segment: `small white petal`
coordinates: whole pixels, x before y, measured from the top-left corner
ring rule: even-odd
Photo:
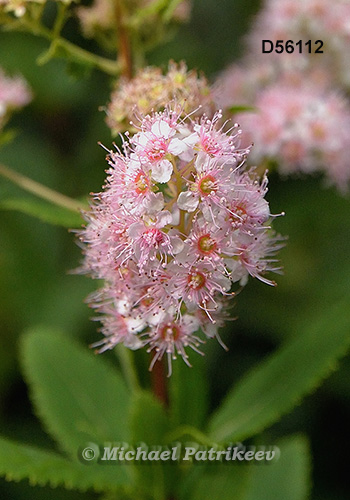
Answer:
[[[231,280],[220,274],[216,274],[215,277],[215,281],[222,287],[224,291],[229,291],[231,287]]]
[[[195,167],[198,173],[203,173],[207,171],[210,164],[208,162],[208,155],[203,151],[199,151],[195,162]]]
[[[179,225],[180,221],[180,209],[179,211],[178,207],[174,206],[172,210],[173,224],[175,226]]]
[[[146,324],[144,319],[140,316],[136,317],[137,318],[129,317],[125,318],[125,323],[127,324],[128,332],[130,333],[134,333],[142,331],[145,328]]]
[[[158,215],[157,220],[156,226],[158,229],[162,228],[167,225],[172,223],[172,215],[169,211],[165,210]]]
[[[152,178],[157,182],[161,183],[165,183],[169,181],[173,172],[173,167],[170,161],[168,160],[163,160],[158,163],[152,167]]]
[[[145,132],[140,132],[133,137],[133,142],[138,146],[145,147],[151,138],[149,133]]]
[[[183,250],[184,246],[184,242],[177,236],[173,236],[175,237],[170,237],[170,239],[172,247],[172,251],[174,255],[176,255],[180,253]]]
[[[175,138],[171,140],[168,147],[168,151],[172,154],[177,155],[179,155],[187,151],[188,147],[185,143],[185,142],[177,138]]]
[[[166,121],[162,120],[158,121],[157,121],[152,125],[151,130],[151,132],[158,137],[163,137],[167,138],[172,135],[174,131],[169,125]]]
[[[188,334],[196,332],[200,326],[200,324],[197,318],[191,315],[187,314],[186,313],[183,317],[183,324],[186,328]]]
[[[178,208],[191,212],[195,211],[198,205],[199,201],[198,197],[191,191],[181,192],[177,200],[177,202]]]
[[[189,147],[194,147],[199,141],[199,136],[197,133],[193,133],[187,137],[183,139],[183,142]]]
[[[130,309],[130,305],[126,299],[124,300],[118,300],[114,302],[116,310],[120,315],[125,316],[128,314],[129,314]]]
[[[208,338],[212,338],[216,336],[218,332],[218,325],[216,324],[214,324],[208,321],[205,325],[205,328],[203,328],[203,331]]]
[[[136,222],[132,224],[131,224],[127,232],[129,237],[130,236],[133,239],[135,239],[139,238],[144,231],[145,229],[145,225],[141,222]]]
[[[159,212],[163,209],[164,205],[164,200],[163,193],[159,192],[160,193],[155,193],[151,192],[148,199],[145,199],[144,204],[145,210],[149,215],[153,215]]]

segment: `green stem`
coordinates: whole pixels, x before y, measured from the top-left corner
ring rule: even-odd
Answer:
[[[68,4],[58,3],[57,8],[57,14],[52,32],[54,37],[57,38],[61,32],[63,27],[66,20],[66,13],[68,8]]]
[[[79,202],[71,198],[49,188],[27,177],[12,170],[1,164],[0,165],[0,175],[4,177],[25,190],[33,194],[54,204],[72,211],[76,212],[87,208],[83,202]]]
[[[176,200],[182,191],[183,183],[183,175],[178,169],[174,157],[172,157],[171,161],[172,161],[174,173],[176,178],[176,191],[177,189]],[[185,211],[180,209],[179,211],[180,213],[180,218],[179,223],[177,227],[180,233],[185,234],[185,215],[186,217]]]
[[[117,345],[115,350],[121,366],[122,371],[130,389],[135,392],[140,390],[140,386],[134,362],[132,353],[129,349],[122,345]]]
[[[39,65],[43,65],[50,61],[50,59],[54,57],[57,47],[57,41],[60,36],[63,27],[66,20],[66,13],[68,6],[68,4],[57,3],[57,15],[55,21],[54,26],[51,32],[52,35],[51,42],[49,49],[42,55],[36,60]]]
[[[56,39],[57,46],[62,48],[79,60],[93,66],[110,75],[115,76],[119,74],[121,69],[119,63],[115,61],[93,54],[87,51],[60,37]],[[46,37],[51,39],[51,36]]]
[[[113,76],[117,76],[120,73],[121,69],[119,62],[96,55],[78,46],[59,36],[53,31],[41,25],[37,20],[28,18],[14,19],[8,16],[6,20],[6,24],[13,27],[38,36],[41,36],[53,42],[55,49],[60,48],[79,62],[93,66],[106,73]]]

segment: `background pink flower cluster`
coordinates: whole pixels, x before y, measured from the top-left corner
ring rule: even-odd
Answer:
[[[251,159],[255,163],[265,163],[275,166],[283,173],[323,171],[328,182],[337,186],[339,190],[346,192],[350,178],[350,170],[347,153],[350,147],[350,108],[347,96],[350,88],[350,77],[347,59],[350,49],[350,3],[343,0],[299,1],[283,0],[268,0],[256,18],[251,31],[247,38],[247,53],[240,62],[229,67],[218,79],[215,86],[215,99],[219,107],[228,108],[236,104],[245,104],[253,108],[251,112],[240,113],[236,117],[243,129],[250,132],[246,139],[247,143],[253,139],[255,146]],[[294,45],[294,52],[280,52],[262,53],[262,40],[281,41],[284,46],[289,39]],[[317,39],[323,42],[322,53],[315,53]],[[301,39],[301,46],[295,45]],[[310,40],[310,46],[304,45]]]

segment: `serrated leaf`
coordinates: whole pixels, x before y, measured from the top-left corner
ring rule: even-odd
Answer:
[[[133,444],[139,444],[144,443],[148,451],[155,450],[166,451],[165,446],[164,437],[169,429],[169,425],[167,415],[162,405],[151,393],[145,391],[141,391],[133,395],[130,411],[130,428]],[[162,500],[167,496],[165,491],[169,491],[171,478],[175,474],[169,474],[165,471],[170,467],[170,472],[175,473],[175,466],[158,461],[137,464],[134,468],[136,481],[139,485],[139,489],[149,495],[155,500]]]
[[[133,395],[130,406],[130,431],[133,442],[143,441],[150,445],[164,444],[163,438],[169,429],[169,424],[167,415],[161,403],[150,393],[146,391],[139,391]]]
[[[270,462],[241,463],[227,462],[223,464],[210,463],[201,466],[195,465],[188,478],[184,481],[184,485],[181,491],[180,500],[211,500],[216,497],[222,500],[263,500],[307,500],[310,487],[310,458],[307,440],[301,436],[291,436],[278,442],[277,446],[280,451],[279,458]]]
[[[27,445],[16,443],[4,438],[0,437],[0,475],[5,477],[8,481],[18,481],[24,479],[28,479],[31,485],[49,485],[52,487],[63,486],[68,489],[75,489],[83,491],[90,489],[97,491],[104,491],[121,489],[129,486],[129,480],[124,468],[119,467],[116,472],[116,467],[112,467],[97,465],[86,465],[71,461],[56,453],[40,449]]]
[[[173,421],[175,426],[184,425],[188,425],[197,427],[201,427],[207,414],[208,406],[208,380],[206,374],[206,369],[207,363],[205,357],[200,357],[195,352],[195,360],[192,367],[187,366],[182,363],[173,363],[172,374],[169,380],[169,389],[170,407]]]
[[[0,210],[15,210],[37,218],[44,222],[55,225],[62,226],[68,228],[78,228],[82,226],[83,220],[81,215],[77,212],[76,213],[70,210],[39,200],[32,198],[14,198],[10,199],[1,200],[0,206]]]
[[[48,431],[58,443],[60,447],[74,457],[82,447],[91,442],[101,446],[106,442],[129,441],[129,431],[126,418],[129,407],[129,393],[120,375],[99,356],[94,355],[87,347],[83,348],[65,336],[43,327],[39,327],[29,331],[22,339],[21,351],[22,363],[26,379],[30,387],[33,401],[37,412]]]
[[[310,477],[311,459],[307,440],[302,436],[292,436],[283,439],[277,443],[280,453],[279,459],[275,460],[268,464],[252,465],[250,468],[250,476],[247,490],[242,500],[307,500],[309,493],[311,481]]]
[[[217,464],[211,463],[207,465],[195,465],[188,478],[185,480],[180,492],[180,500],[210,500],[214,499],[227,500],[242,500],[245,493],[249,476],[249,469],[247,465],[225,464]]]
[[[219,442],[242,440],[255,434],[277,421],[300,401],[302,397],[313,390],[328,375],[334,370],[337,360],[345,354],[350,342],[350,311],[348,297],[330,310],[329,307],[316,318],[298,331],[298,336],[292,339],[258,367],[244,377],[231,391],[222,405],[216,412],[210,422],[209,430],[211,438]]]

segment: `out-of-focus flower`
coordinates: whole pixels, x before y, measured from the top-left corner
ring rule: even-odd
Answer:
[[[254,107],[258,93],[277,82],[282,85],[301,86],[305,83],[310,86],[314,86],[324,91],[332,86],[332,79],[331,74],[322,67],[311,68],[306,69],[306,65],[295,59],[289,60],[280,60],[277,65],[276,61],[265,62],[259,59],[255,60],[254,56],[252,53],[249,57],[245,57],[241,62],[232,64],[225,69],[217,78],[212,87],[212,95],[217,107],[228,110],[232,107],[243,105],[249,107]],[[300,60],[305,60],[302,56]]]
[[[108,159],[110,167],[104,191],[95,195],[95,201],[86,215],[87,225],[79,234],[85,257],[81,271],[104,281],[104,286],[90,297],[91,307],[101,314],[103,340],[96,344],[101,352],[123,343],[134,350],[147,345],[149,351],[155,351],[152,363],[165,354],[168,359],[170,373],[172,360],[179,354],[189,365],[186,347],[197,350],[202,341],[198,330],[202,328],[205,337],[218,337],[218,329],[225,317],[225,303],[233,295],[232,286],[243,286],[250,275],[274,286],[266,273],[280,270],[274,256],[281,245],[281,238],[275,235],[271,228],[271,214],[265,196],[267,189],[267,178],[259,179],[254,169],[247,170],[243,165],[251,147],[240,149],[237,124],[225,132],[220,124],[221,112],[216,113],[212,119],[182,117],[182,108],[173,110],[166,106],[165,111],[153,113],[142,118],[137,132],[123,141],[123,151],[109,152]]]
[[[241,105],[252,109],[235,117],[249,134],[244,140],[254,142],[255,146],[250,159],[254,163],[264,164],[266,160],[282,173],[323,171],[328,181],[343,191],[347,189],[350,178],[350,169],[347,156],[350,144],[350,106],[344,91],[350,86],[350,66],[345,57],[350,51],[350,3],[342,0],[316,0],[267,0],[256,20],[248,37],[248,52],[238,64],[233,64],[219,76],[213,87],[213,94],[216,105],[227,111]],[[270,40],[274,43],[272,53],[262,53],[262,40]],[[316,40],[323,41],[323,54],[313,53],[320,44]],[[284,47],[283,52],[274,50],[277,39]],[[295,51],[286,50],[287,40],[291,41]]]
[[[292,60],[302,68],[322,67],[327,71],[332,73],[332,77],[336,84],[350,89],[350,69],[348,55],[350,51],[350,1],[344,0],[267,0],[263,8],[258,15],[248,38],[249,53],[259,54],[267,65],[272,58],[278,65],[284,60],[287,65]],[[268,39],[274,42],[278,40],[291,40],[295,42],[302,41],[301,47],[295,46],[293,54],[287,52],[279,53],[274,52],[262,54],[262,39]],[[323,53],[314,53],[321,44],[317,40],[323,41]],[[310,48],[304,44],[310,40]],[[302,55],[298,52],[302,50]]]
[[[114,0],[94,0],[92,4],[88,7],[84,6],[80,6],[76,9],[76,13],[81,25],[82,33],[88,38],[94,38],[99,31],[106,32],[111,32],[116,30],[116,9]]]
[[[0,131],[9,117],[11,112],[24,106],[30,102],[32,97],[29,87],[23,78],[17,76],[12,78],[8,76],[0,69]]]
[[[174,20],[180,22],[185,23],[189,21],[190,19],[192,5],[191,4],[191,0],[182,0],[176,7],[173,12],[173,16]]]
[[[0,11],[2,7],[3,8],[5,12],[12,12],[18,17],[20,17],[24,15],[26,11],[27,7],[27,5],[34,2],[35,3],[45,3],[46,0],[0,0]]]
[[[5,12],[13,12],[16,17],[21,17],[25,14],[30,5],[34,4],[44,4],[48,0],[0,0],[0,12],[3,7]],[[73,0],[56,0],[66,4],[70,4]]]
[[[277,162],[279,171],[283,173],[302,172],[307,173],[322,170],[331,184],[335,184],[342,191],[346,191],[350,178],[350,171],[348,159],[348,153],[350,149],[350,109],[346,99],[338,93],[327,91],[312,85],[309,81],[297,84],[276,81],[274,85],[269,86],[257,94],[255,102],[257,112],[237,114],[236,118],[244,129],[249,131],[246,141],[254,140],[254,147],[252,153],[252,162],[262,163],[266,160],[272,160]]]
[[[102,45],[115,47],[116,43],[116,35],[119,23],[119,18],[122,13],[123,17],[123,23],[127,25],[129,29],[142,39],[145,39],[159,30],[164,21],[167,25],[170,21],[175,24],[189,21],[191,10],[191,4],[190,0],[184,0],[178,4],[175,8],[167,11],[166,19],[162,19],[162,14],[165,9],[169,8],[166,3],[162,4],[153,0],[128,0],[128,2],[124,2],[122,12],[118,12],[115,0],[93,0],[92,4],[88,6],[81,6],[76,9],[76,14],[80,22],[83,34],[88,38],[96,38]]]
[[[131,124],[137,115],[143,115],[155,111],[163,110],[169,101],[174,100],[183,107],[183,116],[192,111],[202,114],[206,112],[209,116],[213,111],[214,107],[208,82],[203,75],[198,75],[196,71],[188,71],[185,63],[177,64],[170,61],[167,73],[163,74],[160,68],[154,67],[149,67],[140,70],[132,80],[119,79],[111,96],[111,100],[107,109],[107,123],[114,134],[127,130],[136,131],[135,127]]]

